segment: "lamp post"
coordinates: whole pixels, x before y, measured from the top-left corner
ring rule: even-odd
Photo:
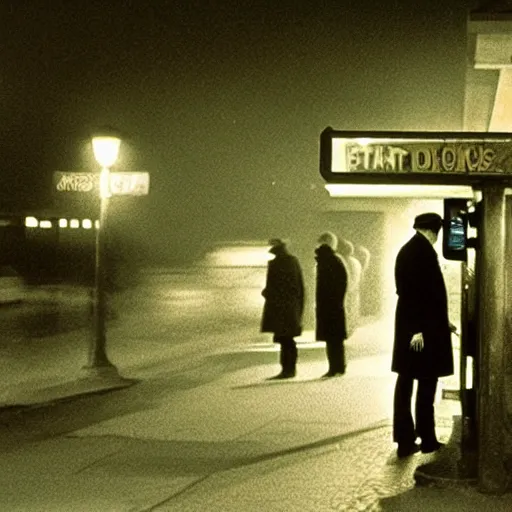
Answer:
[[[99,185],[100,199],[100,217],[96,232],[95,263],[95,285],[93,307],[93,335],[91,339],[88,362],[84,369],[88,375],[97,376],[119,376],[116,367],[110,362],[106,353],[106,297],[105,293],[106,271],[105,263],[106,249],[105,240],[110,192],[110,167],[116,162],[121,141],[118,137],[110,135],[101,135],[92,138],[92,145],[95,158],[101,168]]]

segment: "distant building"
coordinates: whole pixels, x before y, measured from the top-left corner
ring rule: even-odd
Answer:
[[[66,281],[79,282],[85,284],[91,283],[94,275],[95,239],[95,232],[97,225],[97,221],[93,219],[58,215],[54,212],[42,211],[0,214],[0,263],[12,267],[22,275],[27,282],[39,283],[43,282]]]

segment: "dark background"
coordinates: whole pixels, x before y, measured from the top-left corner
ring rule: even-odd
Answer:
[[[0,151],[0,211],[62,208],[94,214],[96,203],[78,195],[57,196],[52,189],[53,171],[97,170],[88,139],[96,128],[106,125],[117,127],[124,137],[116,170],[147,171],[152,177],[149,197],[114,199],[111,210],[114,228],[145,257],[156,262],[178,262],[199,254],[210,244],[218,240],[259,239],[295,233],[325,194],[318,169],[318,142],[320,133],[328,124],[337,129],[370,130],[461,130],[466,44],[465,21],[474,2],[460,0],[330,1],[199,1],[189,0],[136,2],[127,0],[15,0],[0,4],[0,88],[1,96]]]

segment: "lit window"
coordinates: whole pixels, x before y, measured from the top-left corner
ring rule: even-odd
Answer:
[[[68,223],[67,219],[59,219],[59,227],[63,228],[67,228],[68,227]]]
[[[39,227],[43,229],[48,229],[52,228],[52,222],[49,220],[41,220],[39,223]]]
[[[82,222],[82,227],[85,229],[91,229],[92,227],[92,221],[89,219],[84,219]]]
[[[100,224],[99,220],[96,220],[94,224],[96,229],[99,229]]]
[[[71,219],[70,223],[70,227],[75,229],[80,227],[80,223],[78,219]]]
[[[33,227],[38,227],[38,222],[37,218],[33,217],[26,217],[25,220],[25,226],[28,227],[35,228]]]

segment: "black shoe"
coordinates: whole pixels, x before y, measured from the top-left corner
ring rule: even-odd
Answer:
[[[406,444],[399,444],[398,446],[397,453],[397,457],[400,458],[404,458],[414,454],[420,451],[420,447],[418,444],[414,443],[410,444],[408,443]]]
[[[328,371],[327,373],[322,376],[322,378],[330,378],[344,375],[345,372],[339,371]]]
[[[296,376],[296,372],[294,371],[289,371],[287,372],[283,371],[277,375],[274,376],[269,378],[268,380],[274,380],[287,379],[292,378]]]
[[[430,453],[432,453],[438,450],[445,445],[443,444],[445,443],[441,443],[436,440],[437,441],[431,442],[422,443],[421,446],[421,452],[425,454]]]

